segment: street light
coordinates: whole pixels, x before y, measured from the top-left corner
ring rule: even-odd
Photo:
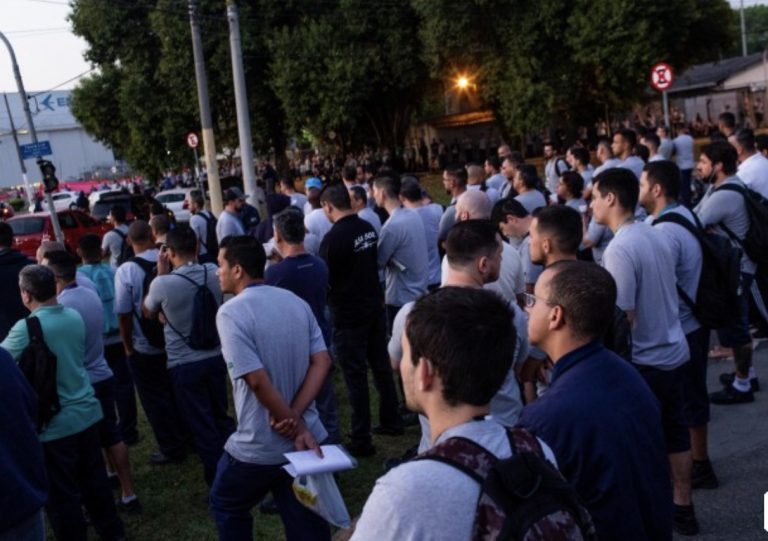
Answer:
[[[468,78],[464,76],[460,76],[457,80],[456,82],[456,86],[460,89],[464,90],[465,89],[469,86],[469,82]]]

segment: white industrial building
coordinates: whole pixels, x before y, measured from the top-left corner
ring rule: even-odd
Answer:
[[[34,96],[29,102],[39,141],[49,141],[53,155],[44,157],[54,164],[60,181],[71,181],[83,179],[84,175],[97,167],[108,171],[115,163],[115,157],[111,150],[89,136],[72,114],[70,108],[71,91],[66,90],[38,93],[28,91],[29,96]],[[8,112],[3,101],[0,97],[0,187],[22,185],[22,175],[17,152],[12,135]],[[11,113],[21,145],[32,142],[19,93],[7,94]],[[40,173],[33,157],[25,161],[30,182],[34,183],[40,181]]]

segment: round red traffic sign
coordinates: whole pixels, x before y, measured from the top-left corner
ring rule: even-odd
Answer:
[[[667,63],[660,63],[653,66],[651,72],[651,86],[658,91],[663,91],[668,89],[672,85],[674,78],[673,70]]]
[[[186,139],[187,143],[188,146],[193,149],[197,147],[199,143],[199,140],[197,135],[193,132],[192,132],[187,135]]]

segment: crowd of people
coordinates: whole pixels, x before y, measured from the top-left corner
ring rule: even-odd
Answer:
[[[173,225],[163,216],[128,223],[122,207],[112,208],[108,234],[83,236],[74,255],[57,242],[44,241],[33,262],[13,250],[12,228],[0,222],[0,476],[0,539],[42,539],[45,515],[57,540],[86,540],[89,522],[103,541],[126,538],[119,512],[141,513],[141,486],[134,486],[128,447],[138,440],[137,397],[147,417],[156,448],[151,464],[173,465],[196,453],[220,540],[252,539],[252,509],[272,496],[289,540],[331,539],[330,525],[296,499],[283,453],[339,443],[360,460],[377,454],[373,436],[401,436],[410,424],[420,424],[421,437],[403,456],[386,458],[387,472],[376,482],[351,535],[354,540],[469,539],[522,527],[513,492],[534,494],[560,486],[554,510],[525,525],[536,538],[661,540],[700,532],[692,492],[720,485],[706,445],[711,404],[726,406],[752,402],[759,386],[752,362],[752,332],[765,332],[766,311],[760,292],[763,257],[755,252],[753,203],[768,195],[768,165],[750,129],[737,130],[728,115],[721,118],[721,133],[694,158],[693,140],[684,130],[671,140],[665,126],[639,133],[625,128],[597,144],[597,168],[583,145],[570,146],[562,156],[554,143],[545,144],[544,175],[504,144],[464,167],[443,167],[442,183],[452,202],[445,208],[434,202],[417,177],[398,174],[394,169],[347,162],[337,180],[310,177],[299,191],[292,178],[276,179],[274,193],[258,194],[258,203],[237,187],[224,190],[224,211],[215,218],[200,191],[189,194],[190,223]],[[708,394],[706,375],[709,355],[733,355],[736,372],[722,375],[723,390]],[[332,370],[341,370],[351,426],[341,427]],[[533,488],[516,487],[523,464],[551,481]],[[507,485],[490,490],[490,472],[508,472]],[[717,260],[735,262],[735,275],[715,275]],[[372,414],[369,369],[378,399],[378,415]],[[231,385],[235,418],[226,395]]]

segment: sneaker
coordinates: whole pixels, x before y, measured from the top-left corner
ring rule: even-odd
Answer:
[[[116,502],[116,506],[119,511],[131,514],[137,514],[141,513],[143,509],[139,499],[136,498],[126,503],[120,497]]]
[[[401,436],[404,434],[404,430],[402,426],[398,425],[377,425],[372,428],[372,432],[374,435],[385,436],[393,436],[391,437]]]
[[[161,450],[157,450],[151,454],[150,459],[150,463],[154,465],[160,465],[177,464],[183,462],[184,458],[184,455],[175,456],[171,456],[165,455]]]
[[[719,382],[725,386],[730,386],[735,379],[735,375],[733,372],[720,374]],[[760,390],[759,378],[756,377],[749,380],[750,382],[751,389],[754,393]]]
[[[370,441],[352,441],[344,446],[349,454],[357,458],[368,457],[372,456],[376,453],[376,449]]]
[[[673,527],[674,531],[680,535],[690,536],[699,534],[699,526],[695,516],[694,510],[692,505],[682,506],[675,504],[674,507],[674,512]]]
[[[693,489],[715,489],[719,487],[719,482],[715,473],[709,460],[703,461],[693,461],[692,476],[691,481]]]
[[[742,403],[754,402],[754,395],[752,390],[744,392],[738,390],[733,387],[733,385],[729,385],[719,392],[711,393],[709,397],[712,404],[723,405],[728,405]]]

